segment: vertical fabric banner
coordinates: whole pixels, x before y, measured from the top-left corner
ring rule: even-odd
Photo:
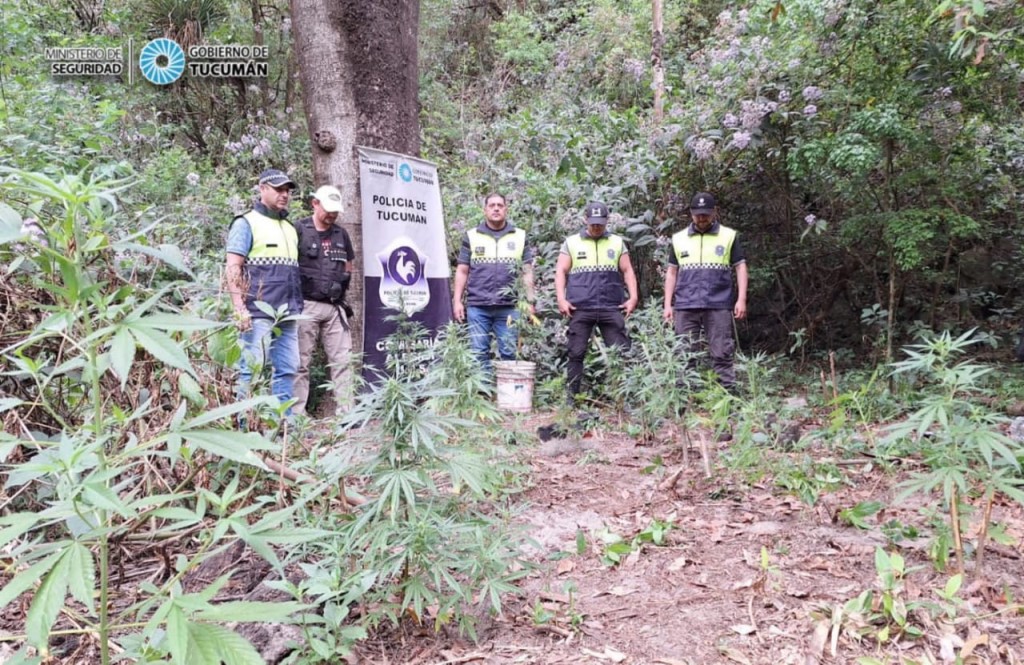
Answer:
[[[387,339],[396,329],[396,323],[384,320],[403,309],[408,315],[434,334],[452,319],[450,276],[442,205],[436,165],[416,158],[359,146],[361,208],[363,237],[364,285],[364,339],[363,346],[364,378],[371,382],[385,370],[388,354]]]

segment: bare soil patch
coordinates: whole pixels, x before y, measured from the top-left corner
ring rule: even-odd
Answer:
[[[407,649],[361,648],[362,663],[608,663],[690,665],[721,663],[777,664],[858,663],[861,657],[874,657],[881,663],[953,663],[951,656],[969,654],[966,663],[1024,663],[1024,620],[1019,604],[1024,588],[1021,542],[1024,521],[1019,505],[998,505],[995,516],[1017,540],[1015,546],[995,545],[988,555],[984,577],[968,576],[959,595],[964,599],[954,618],[933,616],[921,609],[910,618],[926,632],[922,639],[897,638],[881,644],[870,634],[857,641],[844,629],[834,643],[829,612],[868,589],[878,589],[874,555],[878,546],[901,553],[915,570],[908,575],[901,596],[908,602],[935,600],[951,574],[937,572],[926,554],[930,539],[920,500],[893,505],[894,486],[907,472],[885,473],[869,460],[845,462],[846,483],[810,506],[776,488],[770,476],[750,483],[716,463],[714,477],[705,479],[697,450],[692,450],[673,490],[658,486],[682,465],[683,445],[674,441],[643,447],[615,430],[599,428],[576,440],[560,439],[524,446],[521,451],[532,468],[533,486],[526,494],[527,507],[521,518],[532,543],[526,552],[537,568],[522,584],[522,597],[509,599],[504,616],[483,622],[477,645],[441,637],[428,649],[422,642]],[[615,566],[603,564],[600,532],[609,531],[631,540],[656,520],[674,523],[663,546],[644,543]],[[886,506],[863,530],[841,523],[838,511],[873,498]],[[892,547],[879,527],[891,519],[919,527],[920,538],[905,538]],[[791,454],[765,450],[764,455],[816,455],[814,446]],[[719,460],[730,444],[711,444]],[[539,418],[526,423],[533,430],[545,421]]]

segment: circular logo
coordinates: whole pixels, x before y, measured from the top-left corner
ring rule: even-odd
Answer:
[[[183,49],[175,41],[165,38],[159,38],[149,42],[140,50],[139,65],[143,76],[149,81],[157,85],[167,85],[177,80],[183,74],[185,67],[185,57]]]
[[[406,163],[402,163],[399,168],[398,173],[402,180],[409,183],[412,179],[412,171],[410,166]]]
[[[419,281],[422,271],[422,266],[416,251],[407,246],[400,246],[393,251],[388,260],[388,271],[394,280],[403,285],[408,286]]]

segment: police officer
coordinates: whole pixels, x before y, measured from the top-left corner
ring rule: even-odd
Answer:
[[[287,315],[300,314],[303,308],[298,265],[298,240],[295,228],[287,218],[287,207],[295,185],[285,173],[276,169],[268,169],[261,173],[258,180],[259,198],[250,211],[232,221],[227,239],[225,276],[228,290],[233,304],[243,352],[240,360],[239,397],[243,398],[248,392],[253,372],[270,361],[272,367],[271,390],[282,403],[291,400],[299,361],[296,320],[279,320],[256,305],[263,302],[275,312],[284,310]]]
[[[490,355],[491,334],[496,338],[499,358],[505,360],[515,360],[518,332],[514,324],[519,318],[516,285],[520,270],[530,316],[535,315],[532,263],[534,253],[526,244],[525,231],[516,228],[507,221],[507,203],[503,194],[491,193],[484,198],[484,222],[463,236],[454,282],[453,311],[456,320],[461,322],[468,319],[471,347],[488,377],[493,373]],[[467,306],[462,305],[465,293]]]
[[[710,193],[700,192],[693,197],[690,206],[691,223],[688,228],[673,235],[672,244],[664,285],[664,305],[663,316],[666,322],[673,322],[676,333],[683,338],[688,350],[694,350],[702,333],[706,338],[712,365],[722,386],[731,391],[735,390],[733,319],[746,318],[748,275],[745,256],[736,231],[719,223],[716,198]],[[736,289],[733,288],[732,270],[736,274]]]
[[[568,358],[567,378],[569,395],[572,400],[582,391],[583,363],[593,327],[598,326],[606,345],[629,349],[630,341],[625,328],[625,320],[636,308],[638,301],[637,281],[624,239],[607,231],[609,209],[603,202],[589,202],[584,211],[586,226],[581,232],[568,237],[562,245],[556,266],[555,283],[559,311],[570,318],[567,336]]]
[[[337,222],[338,215],[343,209],[342,195],[337,188],[327,185],[316,190],[311,200],[313,215],[297,221],[299,239],[299,263],[305,318],[299,321],[299,342],[300,364],[295,386],[296,409],[304,414],[309,392],[309,365],[318,341],[322,340],[328,365],[336,408],[350,407],[352,397],[351,374],[351,354],[352,344],[350,324],[351,309],[345,301],[355,255],[349,234]]]

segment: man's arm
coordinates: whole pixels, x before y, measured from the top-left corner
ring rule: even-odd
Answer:
[[[556,296],[559,311],[564,315],[568,316],[577,308],[566,299],[567,276],[573,262],[567,253],[560,253],[556,264],[555,279]]]
[[[624,253],[620,256],[619,263],[619,269],[622,274],[627,287],[628,295],[628,299],[622,306],[627,317],[636,309],[638,302],[638,290],[636,277],[628,254]]]
[[[250,315],[244,301],[246,289],[244,274],[245,257],[238,254],[228,253],[226,261],[225,274],[225,280],[228,292],[230,296],[237,321],[239,330],[243,332],[249,329],[251,325]]]
[[[665,321],[671,323],[673,320],[673,298],[678,271],[678,267],[674,265],[670,264],[666,267],[666,272],[664,284],[664,294],[663,317]]]
[[[465,307],[463,303],[463,298],[468,281],[469,275],[469,265],[465,264],[459,264],[456,269],[454,283],[453,306],[453,314],[455,319],[460,322],[465,321]]]
[[[535,305],[536,299],[534,275],[532,263],[523,263],[522,270],[522,277],[528,305],[529,315],[536,316],[536,309]]]
[[[344,235],[343,235],[346,253],[348,258],[346,265],[346,272],[352,272],[355,259],[356,258],[350,235],[348,233],[344,228],[342,228]]]
[[[747,312],[747,305],[748,273],[746,261],[735,265],[737,281],[737,300],[734,309],[734,318],[739,319],[745,319]]]

